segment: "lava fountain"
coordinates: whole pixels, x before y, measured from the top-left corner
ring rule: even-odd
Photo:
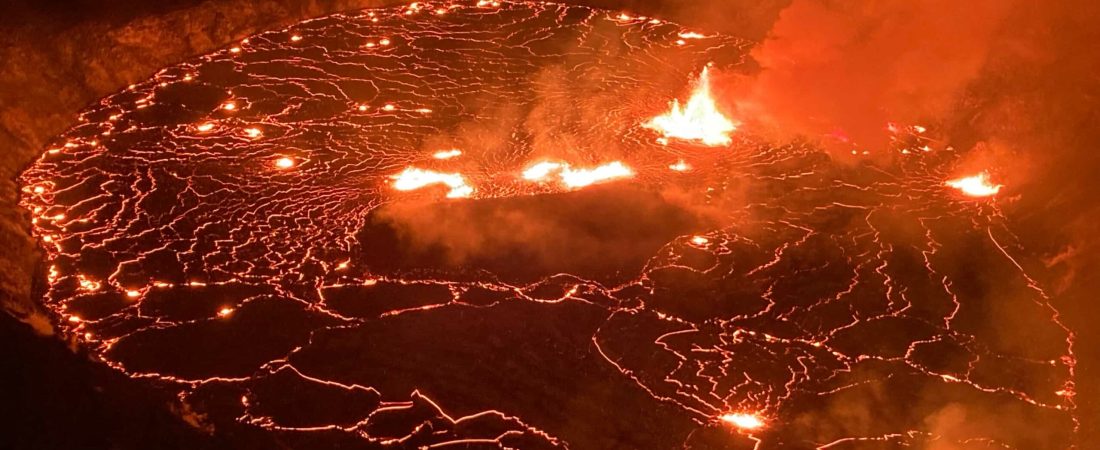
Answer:
[[[681,106],[678,100],[674,99],[671,104],[671,111],[653,118],[645,124],[645,127],[658,131],[667,139],[679,139],[699,142],[707,146],[722,146],[729,145],[731,141],[729,134],[737,129],[737,124],[723,115],[720,111],[711,93],[709,67],[705,67],[701,72],[689,99],[685,105]]]
[[[949,180],[944,183],[946,186],[957,189],[967,196],[976,197],[985,197],[992,196],[998,193],[1003,186],[991,183],[988,172],[983,172],[976,175]]]
[[[464,178],[461,174],[453,173],[443,173],[415,168],[408,168],[400,173],[392,176],[394,188],[400,191],[407,191],[416,190],[428,186],[438,184],[447,186],[450,189],[446,196],[449,198],[461,198],[468,197],[473,194],[474,190],[472,187],[468,186]]]
[[[575,189],[613,180],[632,177],[635,172],[618,160],[591,168],[575,168],[571,165],[563,162],[543,161],[530,166],[523,171],[522,178],[528,181],[547,181],[553,174],[557,174],[562,184]]]

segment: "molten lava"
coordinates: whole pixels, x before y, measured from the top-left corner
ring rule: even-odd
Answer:
[[[719,419],[741,430],[754,430],[762,428],[764,424],[763,420],[758,415],[747,413],[730,413],[719,416]]]
[[[678,99],[674,99],[671,104],[671,109],[668,113],[655,117],[648,122],[644,126],[662,133],[664,137],[699,142],[707,146],[722,146],[729,145],[731,141],[729,134],[737,129],[737,124],[723,115],[719,110],[714,99],[711,94],[708,69],[704,68],[686,105],[681,106]]]
[[[570,188],[578,188],[601,182],[619,178],[631,177],[635,173],[623,164],[616,161],[596,167],[592,169],[573,169],[568,166],[564,167],[560,175],[563,183]]]
[[[899,125],[897,142],[915,153],[887,172],[872,164],[838,164],[810,142],[776,146],[738,135],[736,150],[714,152],[704,145],[730,143],[737,122],[720,115],[705,72],[692,76],[670,112],[638,92],[658,92],[675,65],[727,61],[713,70],[733,70],[750,43],[719,34],[697,35],[670,23],[558,3],[461,0],[424,6],[409,17],[407,6],[351,12],[280,29],[174,67],[94,104],[21,177],[21,199],[46,258],[42,299],[64,341],[141,386],[163,389],[173,408],[194,407],[214,426],[321,448],[341,446],[443,448],[754,448],[1034,448],[1037,435],[1047,448],[1072,448],[1077,427],[1075,334],[1059,320],[1046,266],[1023,248],[1005,214],[968,196],[997,194],[988,174],[948,182],[964,154],[944,150],[915,125]],[[994,426],[938,427],[952,404]],[[844,412],[868,399],[877,405],[873,421],[850,421]],[[1004,340],[1009,329],[1026,329],[1026,341]],[[547,405],[600,405],[548,413]]]
[[[296,165],[296,161],[289,157],[281,157],[275,161],[275,166],[280,169],[288,169],[292,168]]]
[[[690,170],[692,167],[682,160],[679,160],[678,162],[669,166],[669,169],[674,171],[681,172],[685,172]]]
[[[991,183],[988,172],[983,172],[977,175],[951,180],[944,182],[946,186],[960,190],[965,195],[973,197],[987,197],[997,194],[1003,186]]]
[[[631,177],[635,172],[621,162],[617,161],[612,162],[588,169],[574,169],[570,164],[550,161],[544,161],[533,165],[524,170],[521,177],[529,181],[543,181],[556,171],[563,185],[573,189],[585,187],[590,185],[615,179]]]
[[[433,158],[442,160],[454,158],[462,155],[462,151],[457,149],[453,149],[449,150],[445,150],[437,152],[433,154]]]
[[[561,163],[546,161],[537,163],[524,170],[522,176],[525,180],[532,181],[541,181],[550,175],[550,173],[558,170],[564,165]]]
[[[398,190],[403,191],[407,191],[416,190],[430,185],[441,184],[447,186],[450,190],[447,195],[448,198],[463,198],[470,197],[475,190],[467,184],[464,178],[461,174],[453,173],[444,173],[409,167],[399,174],[391,176],[394,181],[393,187]]]

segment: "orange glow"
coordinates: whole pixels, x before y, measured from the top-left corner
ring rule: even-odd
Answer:
[[[280,169],[288,169],[292,168],[296,166],[296,161],[289,157],[281,157],[275,161],[275,166]]]
[[[670,169],[674,171],[681,172],[689,171],[692,167],[682,160],[681,160],[676,163],[669,166],[669,170]]]
[[[396,108],[396,106],[392,104],[387,104],[382,108],[386,111],[394,111]]]
[[[760,417],[755,414],[747,413],[730,413],[719,416],[719,419],[742,430],[753,430],[762,428],[764,426],[764,422]]]
[[[552,172],[558,170],[563,167],[562,163],[546,161],[537,163],[524,170],[522,176],[525,180],[532,181],[540,181],[545,179]]]
[[[708,37],[704,35],[699,33],[693,32],[683,32],[685,33],[680,33],[678,36],[683,39],[702,39]]]
[[[101,287],[101,283],[91,280],[87,279],[84,275],[77,275],[78,282],[81,289],[89,291],[96,291]]]
[[[567,163],[548,161],[543,161],[529,167],[523,171],[522,178],[529,181],[545,181],[552,173],[557,172],[563,184],[571,188],[579,188],[614,179],[630,177],[634,175],[633,171],[621,162],[617,161],[608,163],[589,169],[574,169]]]
[[[234,310],[233,308],[227,307],[222,307],[216,314],[220,317],[226,317],[232,314]]]
[[[246,128],[244,131],[247,136],[251,138],[257,138],[261,136],[262,136],[262,132],[259,128],[253,127],[249,128]]]
[[[561,176],[563,183],[570,188],[578,188],[605,181],[615,179],[629,177],[635,175],[633,171],[620,162],[616,161],[596,167],[592,169],[571,169],[568,165],[562,169]]]
[[[389,177],[394,180],[393,187],[400,191],[409,191],[419,189],[429,185],[440,184],[446,185],[450,190],[447,195],[448,198],[463,198],[471,196],[474,190],[471,186],[467,185],[465,179],[461,174],[453,173],[443,173],[415,168],[409,167],[399,174]]]
[[[973,197],[985,197],[997,194],[1003,185],[996,185],[991,183],[987,171],[976,175],[952,180],[945,182],[946,186],[960,190],[963,194]]]
[[[127,290],[126,292],[126,296],[130,298],[136,298],[140,296],[141,295],[140,291],[136,290]]]
[[[462,151],[457,149],[450,150],[445,150],[437,152],[433,154],[433,158],[442,160],[449,159],[462,155]]]
[[[303,38],[299,35],[294,35],[289,39],[294,42],[300,41]]]
[[[207,122],[197,126],[196,129],[201,132],[207,132],[211,130],[215,127],[215,124],[211,122]]]
[[[668,113],[655,117],[648,122],[644,126],[659,132],[667,138],[673,138],[690,141],[697,141],[709,146],[722,146],[730,144],[731,140],[728,134],[736,130],[737,124],[724,116],[719,110],[711,94],[708,69],[704,68],[700,75],[692,94],[686,105],[681,107],[679,100],[674,99],[671,104],[671,109]]]
[[[696,245],[704,245],[708,243],[709,241],[710,240],[705,237],[701,236],[695,236],[691,238],[691,242]]]
[[[237,105],[233,102],[227,102],[222,105],[222,109],[229,111],[235,110]]]

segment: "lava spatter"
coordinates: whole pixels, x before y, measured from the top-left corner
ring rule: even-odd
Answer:
[[[23,200],[48,259],[46,303],[62,326],[104,363],[135,379],[154,381],[215,425],[239,422],[285,436],[307,449],[352,442],[379,448],[482,446],[493,448],[874,448],[948,443],[1024,449],[1038,436],[1051,447],[1067,448],[1075,430],[1073,334],[1062,325],[1046,291],[992,195],[976,202],[947,187],[961,159],[954,151],[906,152],[889,169],[835,164],[816,148],[730,138],[736,127],[709,94],[706,69],[737,71],[750,43],[633,14],[544,2],[428,2],[333,15],[253,37],[168,69],[89,108],[23,175]],[[961,412],[998,426],[937,427]],[[1029,329],[1024,342],[1001,329]],[[695,90],[683,106],[671,101]]]

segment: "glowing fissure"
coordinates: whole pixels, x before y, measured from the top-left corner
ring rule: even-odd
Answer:
[[[544,181],[556,172],[561,183],[567,187],[574,189],[581,188],[591,185],[618,179],[633,177],[635,172],[620,161],[611,162],[591,168],[575,168],[568,163],[545,161],[534,164],[523,171],[522,178],[529,181]]]
[[[393,181],[393,188],[402,191],[408,191],[417,190],[428,186],[440,184],[446,186],[451,190],[445,195],[449,198],[463,198],[470,197],[474,191],[473,187],[469,186],[462,174],[452,173],[445,173],[410,167],[399,173],[390,177]]]
[[[756,414],[744,413],[730,413],[720,416],[720,420],[724,422],[732,425],[741,430],[754,430],[762,428],[764,424],[763,420]]]
[[[445,150],[439,151],[433,154],[433,158],[443,160],[455,158],[462,155],[463,151],[456,149],[449,150]]]
[[[976,175],[950,180],[945,182],[946,186],[957,189],[967,196],[976,197],[987,197],[997,194],[1003,186],[991,183],[989,172],[983,172]]]

